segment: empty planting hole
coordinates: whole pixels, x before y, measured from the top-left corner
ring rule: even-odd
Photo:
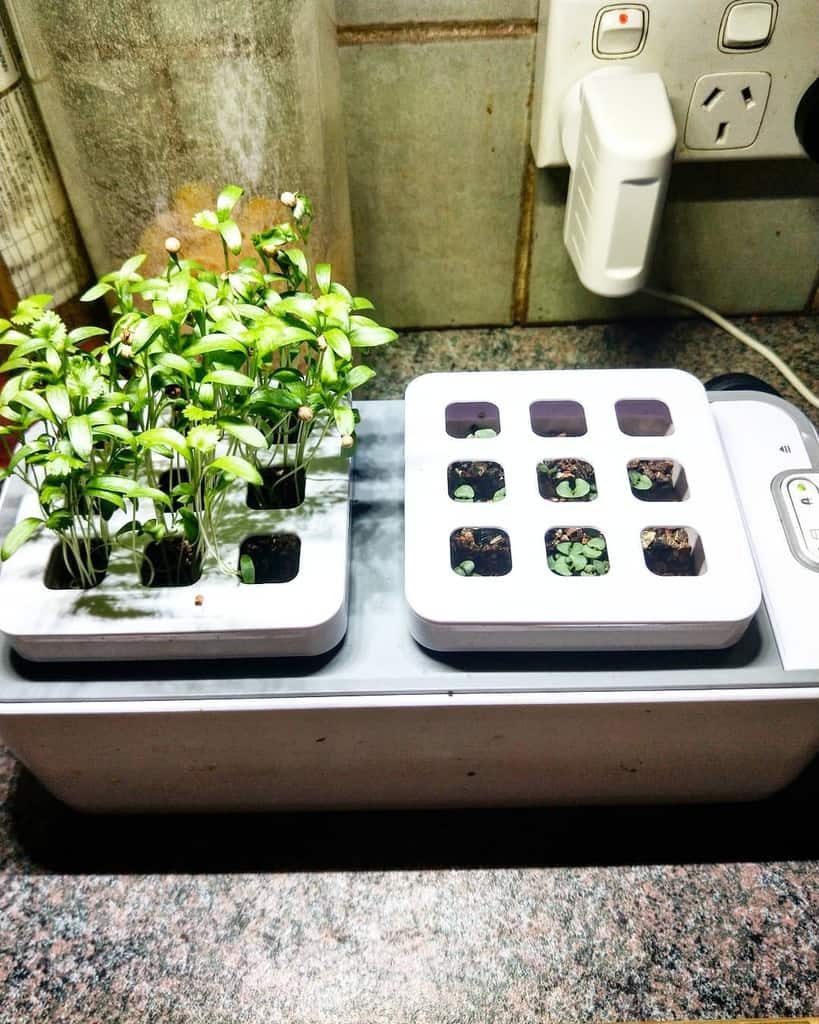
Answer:
[[[701,576],[706,570],[706,563],[702,542],[697,532],[689,527],[650,526],[641,531],[641,545],[646,566],[653,574],[661,576]]]
[[[711,111],[719,101],[723,94],[723,90],[716,86],[708,95],[702,103],[702,107],[706,110]]]
[[[450,550],[451,568],[457,574],[464,577],[477,576],[502,576],[511,572],[512,562],[509,535],[503,530],[492,527],[463,527],[454,531],[450,537]]]
[[[633,495],[640,500],[649,502],[658,501],[681,501],[688,497],[688,486],[685,472],[682,466],[674,460],[662,458],[653,458],[649,459],[634,459],[628,462],[627,471],[630,487]]]
[[[616,402],[615,409],[619,427],[624,434],[631,436],[667,436],[673,432],[673,422],[667,405],[663,401],[647,399],[637,399],[635,400],[620,400]]]
[[[537,466],[537,477],[539,492],[544,499],[552,501],[592,501],[598,496],[594,468],[588,461],[572,458],[543,460]]]
[[[718,144],[722,144],[726,141],[727,133],[729,125],[728,122],[720,122],[716,133],[715,142]]]
[[[467,502],[481,502],[500,501],[506,497],[504,468],[497,462],[485,461],[461,461],[450,464],[447,471],[448,494],[453,500]]]
[[[293,534],[284,533],[271,535],[256,535],[245,538],[240,547],[239,556],[239,570],[241,581],[250,584],[285,583],[294,579],[299,573],[301,544],[299,536]],[[247,570],[248,562],[242,560],[248,560],[253,570]]]
[[[52,549],[44,575],[44,585],[49,590],[88,590],[102,582],[107,574],[109,550],[102,538],[90,541],[90,548],[88,552],[83,551],[83,570],[80,570],[75,554],[57,543]]]
[[[457,438],[482,438],[493,437],[500,433],[500,421],[498,407],[492,403],[484,402],[467,402],[463,403],[453,403],[447,406],[445,412],[445,423],[447,435]]]
[[[573,437],[586,435],[587,427],[584,409],[579,402],[565,400],[563,401],[540,401],[530,404],[530,419],[533,432],[542,437]]]
[[[592,577],[605,575],[609,572],[610,564],[605,536],[597,529],[590,527],[559,527],[546,531],[545,542],[548,567],[554,574],[565,577]]]
[[[741,94],[747,110],[751,110],[756,104],[753,98],[751,88],[746,86],[741,90]]]
[[[248,485],[246,501],[248,507],[255,510],[286,509],[296,508],[304,502],[306,483],[304,468],[296,469],[278,466],[259,469],[263,482],[262,486]]]
[[[198,581],[201,575],[202,563],[201,551],[183,537],[169,537],[162,540],[149,543],[145,548],[140,572],[143,585],[151,588],[188,586]]]

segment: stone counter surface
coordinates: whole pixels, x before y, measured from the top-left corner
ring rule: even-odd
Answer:
[[[0,1024],[419,1024],[483,1024],[814,1015],[819,1013],[819,831],[815,828],[819,775],[814,767],[784,795],[760,804],[710,807],[506,810],[426,813],[117,818],[80,816],[54,801],[9,754],[0,752]],[[684,323],[420,333],[376,357],[380,397],[397,395],[421,366],[430,369],[621,365],[678,365],[706,377],[729,369],[754,371],[779,387],[775,374],[714,328]],[[819,379],[816,320],[806,318],[760,320],[749,326],[788,357],[814,389]]]

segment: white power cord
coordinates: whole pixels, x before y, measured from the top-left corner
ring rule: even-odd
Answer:
[[[819,397],[811,391],[790,367],[771,349],[716,312],[698,301],[680,295],[646,287],[642,291],[653,297],[691,309],[710,320],[769,361],[803,398],[813,407],[819,409]]]

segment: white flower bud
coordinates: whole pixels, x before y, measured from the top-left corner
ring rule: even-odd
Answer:
[[[165,239],[164,246],[166,251],[170,254],[175,254],[179,252],[181,248],[181,242],[176,236],[170,236]]]
[[[296,206],[298,200],[295,194],[290,191],[281,192],[280,201],[285,205],[292,208]]]
[[[317,346],[320,351],[324,351],[328,346],[326,339],[323,335],[319,335],[316,342]]]
[[[122,343],[119,347],[119,355],[125,358],[129,358],[133,355],[133,351],[131,345],[126,343]]]
[[[300,220],[303,216],[305,212],[305,206],[302,200],[298,199],[293,209],[293,216],[296,221]]]
[[[314,417],[313,410],[307,405],[299,407],[297,414],[298,419],[304,422],[310,422]]]
[[[346,434],[341,436],[341,448],[349,448],[353,447],[355,442],[353,436],[348,434]]]

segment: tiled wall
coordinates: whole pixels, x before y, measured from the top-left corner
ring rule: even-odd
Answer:
[[[336,0],[348,162],[359,289],[376,300],[382,317],[398,327],[570,321],[616,317],[658,309],[643,300],[607,301],[591,295],[579,285],[561,238],[567,171],[535,170],[528,155],[529,115],[537,21],[537,0]],[[654,283],[700,299],[727,313],[800,310],[810,304],[819,265],[819,169],[805,160],[675,166],[655,266]]]

